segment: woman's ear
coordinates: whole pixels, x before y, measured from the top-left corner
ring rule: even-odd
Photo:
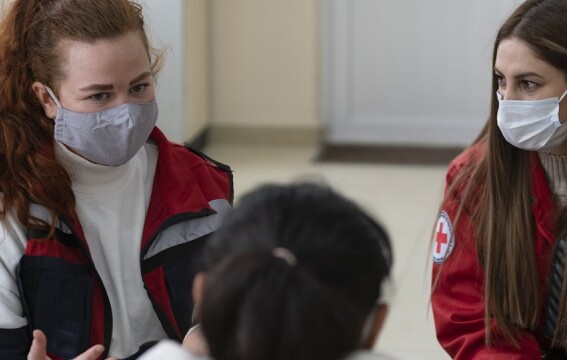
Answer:
[[[57,114],[57,106],[55,102],[51,97],[47,90],[43,84],[37,81],[32,84],[32,89],[43,108],[46,116],[51,119],[55,119]]]
[[[381,330],[387,315],[388,310],[388,306],[385,304],[379,304],[375,312],[372,326],[370,333],[368,337],[362,345],[363,348],[368,349],[372,349],[374,346]]]
[[[206,281],[207,277],[205,272],[201,271],[196,274],[194,278],[192,286],[192,290],[193,302],[196,304],[200,302],[203,296],[206,284]]]

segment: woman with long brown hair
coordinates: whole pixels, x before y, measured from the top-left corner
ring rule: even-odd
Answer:
[[[567,281],[565,261],[565,238],[567,230],[567,102],[564,98],[567,91],[567,4],[564,0],[528,0],[519,6],[500,28],[494,45],[491,111],[486,125],[474,143],[451,163],[446,179],[446,190],[434,236],[432,305],[438,340],[452,357],[458,359],[531,359],[563,357],[567,348]]]
[[[189,148],[169,142],[156,125],[158,111],[155,95],[155,77],[159,69],[160,57],[148,44],[141,5],[129,0],[13,0],[0,24],[0,359],[25,359],[34,337],[44,342],[43,332],[47,337],[47,355],[56,358],[73,358],[97,343],[105,347],[103,356],[130,357],[153,342],[166,338],[181,340],[189,328],[192,300],[187,291],[199,267],[201,250],[206,239],[217,227],[220,214],[228,209],[232,201],[232,179],[230,169]]]

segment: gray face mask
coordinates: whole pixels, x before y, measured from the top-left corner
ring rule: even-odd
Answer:
[[[54,134],[55,140],[69,147],[76,153],[90,161],[98,164],[110,166],[118,166],[124,164],[134,157],[148,139],[157,121],[159,111],[155,100],[146,104],[134,104],[128,103],[109,109],[91,113],[74,112],[63,108],[61,104],[51,89],[46,86],[47,90],[57,105],[58,109],[55,124]]]

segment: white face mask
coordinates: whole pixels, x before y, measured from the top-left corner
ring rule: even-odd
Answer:
[[[548,99],[531,101],[519,100],[503,100],[501,95],[497,91],[497,97],[499,101],[499,106],[497,114],[497,123],[505,139],[512,145],[521,149],[534,151],[538,150],[549,151],[558,146],[567,139],[567,125],[560,122],[558,114],[559,112],[559,104],[563,98],[567,94],[567,90],[559,99],[558,97]]]
[[[83,113],[71,111],[63,107],[51,89],[46,87],[51,97],[56,103],[58,108],[54,132],[55,140],[70,147],[78,154],[94,163],[109,166],[118,166],[124,164],[134,157],[148,139],[156,123],[158,115],[157,104],[155,100],[147,104],[132,104],[128,103],[109,109],[91,113]]]

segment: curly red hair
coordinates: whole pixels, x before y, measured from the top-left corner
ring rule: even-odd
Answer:
[[[32,89],[33,82],[37,81],[57,88],[57,81],[65,77],[59,64],[64,63],[59,45],[61,40],[92,42],[101,39],[111,39],[138,30],[151,58],[153,54],[152,69],[156,75],[161,63],[161,57],[151,50],[145,29],[141,5],[128,0],[101,1],[97,0],[17,0],[12,3],[0,25],[0,190],[1,196],[0,221],[12,210],[21,223],[28,228],[53,229],[60,214],[70,218],[74,217],[75,200],[69,175],[54,156],[53,120],[48,118]],[[49,225],[30,215],[29,203],[41,204],[51,212],[52,221]]]

